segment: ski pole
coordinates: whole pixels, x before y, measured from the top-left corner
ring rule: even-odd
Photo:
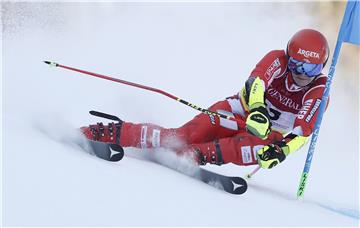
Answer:
[[[297,193],[298,200],[304,197],[304,193],[313,157],[323,117],[329,97],[330,86],[331,86],[335,71],[335,69],[340,53],[341,47],[343,42],[351,43],[356,45],[360,45],[359,26],[359,21],[360,1],[348,1],[346,7],[339,31],[331,65],[329,71],[327,80],[324,91],[322,97],[320,106],[318,112],[318,116],[315,123],[315,127],[313,133],[307,155],[300,181]]]
[[[259,171],[261,167],[260,166],[259,164],[252,172],[247,174],[245,177],[246,179],[250,179],[253,175]]]
[[[100,78],[127,85],[159,93],[179,102],[197,110],[205,114],[209,115],[216,116],[237,122],[239,122],[239,120],[238,120],[233,117],[229,116],[216,112],[211,111],[200,107],[184,100],[177,97],[173,95],[159,89],[139,84],[119,79],[108,76],[79,69],[59,64],[54,62],[49,61],[45,61],[43,62],[47,64],[54,67],[58,67],[77,72],[95,77]]]

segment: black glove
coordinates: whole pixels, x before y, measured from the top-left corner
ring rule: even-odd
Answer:
[[[288,147],[285,142],[280,141],[263,147],[262,149],[258,150],[257,155],[256,154],[258,161],[259,165],[263,168],[269,169],[275,166],[285,160],[286,156],[286,152],[288,149]]]

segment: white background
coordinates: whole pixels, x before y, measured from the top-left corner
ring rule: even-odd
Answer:
[[[331,93],[330,105],[324,118],[309,177],[304,201],[297,201],[295,196],[307,151],[307,147],[288,157],[286,161],[272,170],[260,170],[250,182],[248,192],[241,196],[230,195],[143,159],[133,158],[147,152],[126,148],[126,155],[120,163],[108,163],[87,154],[65,142],[74,137],[74,129],[100,120],[87,114],[89,110],[99,110],[117,115],[126,121],[155,123],[167,127],[177,127],[192,118],[198,112],[161,95],[60,69],[47,67],[42,61],[48,60],[162,89],[202,107],[206,107],[239,91],[256,63],[271,49],[284,49],[291,35],[300,29],[308,27],[322,30],[329,39],[332,51],[341,17],[331,18],[331,26],[321,29],[310,15],[308,3],[75,3],[2,3],[2,97],[2,216],[4,225],[91,226],[121,225],[160,226],[204,225],[261,226],[298,225],[303,226],[358,225],[359,209],[358,84],[352,79],[359,75],[358,64],[347,64],[345,58],[358,60],[358,56],[344,55],[351,45],[346,44],[338,65]],[[239,167],[231,164],[218,167],[205,166],[220,173],[242,176],[255,167]],[[174,159],[163,152],[164,159]],[[321,20],[326,25],[327,17]]]

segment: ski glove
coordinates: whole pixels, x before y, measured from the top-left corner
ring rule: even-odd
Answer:
[[[270,134],[271,130],[271,126],[270,117],[266,108],[265,109],[265,105],[261,105],[261,106],[252,109],[246,120],[246,127],[247,131],[256,136],[262,139],[266,139],[269,134]]]
[[[269,169],[284,161],[289,152],[289,149],[285,142],[281,141],[273,144],[268,145],[257,151],[257,155],[256,156],[259,164],[262,168]]]

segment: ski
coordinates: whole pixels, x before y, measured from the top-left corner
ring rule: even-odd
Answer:
[[[92,153],[97,157],[107,161],[116,162],[120,161],[123,157],[124,155],[124,151],[122,147],[116,144],[112,144],[101,142],[86,139],[87,143],[86,147],[87,146],[90,147],[90,153]]]
[[[247,189],[247,184],[246,180],[240,177],[228,176],[222,175],[196,166],[196,171],[190,174],[182,172],[172,167],[164,165],[159,162],[153,161],[153,162],[171,169],[200,181],[229,193],[239,195],[245,193]],[[124,150],[120,145],[107,143],[86,139],[88,148],[84,148],[85,150],[89,150],[97,157],[107,161],[115,162],[119,161],[123,158],[124,154]],[[89,113],[94,116],[109,119],[121,123],[121,119],[116,116],[101,112],[97,111],[90,111]]]
[[[194,177],[197,179],[207,184],[225,191],[231,194],[241,195],[247,191],[247,184],[246,180],[240,177],[228,176],[223,175],[201,168],[199,168],[198,175],[198,177]]]
[[[207,184],[211,186],[222,190],[231,194],[239,195],[245,193],[247,189],[247,183],[244,179],[240,177],[228,176],[223,175],[198,167],[195,173],[189,174],[182,172],[181,171],[171,167],[165,166],[166,167],[188,176],[195,179]],[[91,150],[97,157],[107,161],[116,162],[121,160],[124,155],[124,151],[122,147],[118,145],[114,144],[105,143],[91,140],[87,140],[88,144]],[[157,162],[155,163],[162,165],[161,163]]]
[[[85,150],[104,160],[114,162],[120,161],[123,157],[124,155],[124,151],[122,147],[120,145],[116,144],[106,143],[88,139],[84,139],[86,140],[85,145],[82,143],[80,143],[80,146]],[[89,114],[102,118],[108,119],[111,120],[116,121],[120,124],[122,123],[121,119],[116,116],[101,112],[92,110],[93,111],[89,111]]]

